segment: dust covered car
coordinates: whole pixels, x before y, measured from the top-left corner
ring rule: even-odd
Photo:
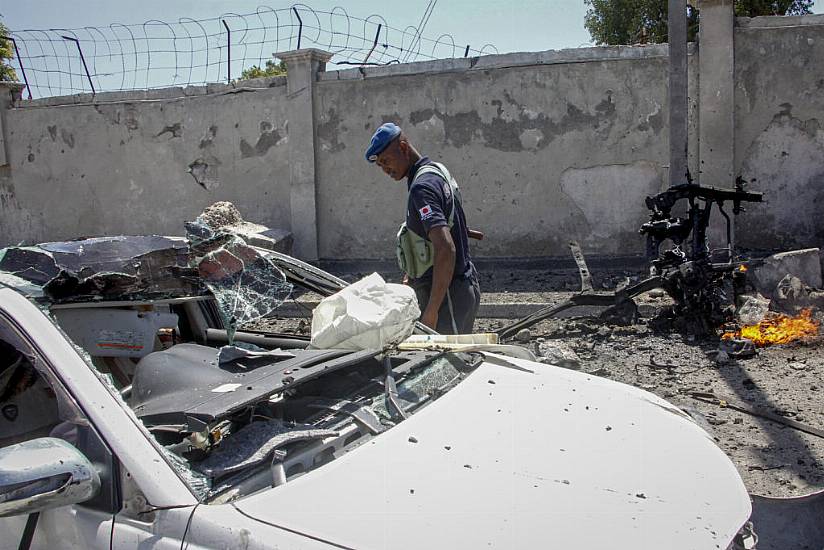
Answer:
[[[263,251],[227,235],[208,234],[195,241],[163,237],[113,237],[7,249],[0,260],[0,411],[0,548],[481,548],[731,548],[750,514],[750,500],[735,467],[706,433],[678,408],[645,391],[597,377],[536,362],[522,348],[457,346],[347,350],[311,348],[305,338],[243,331],[243,322],[271,313],[288,297],[291,284],[304,284],[326,295],[343,286],[342,281],[284,255]]]

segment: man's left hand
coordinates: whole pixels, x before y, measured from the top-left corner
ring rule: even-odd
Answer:
[[[421,317],[420,321],[425,325],[434,330],[435,330],[438,322],[438,310],[430,311],[428,308]]]

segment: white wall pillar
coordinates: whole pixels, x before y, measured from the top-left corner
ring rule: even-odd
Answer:
[[[687,183],[688,163],[688,77],[686,0],[668,0],[668,38],[669,60],[668,98],[669,108],[669,146],[670,150],[669,175],[668,179],[670,187]]]
[[[735,180],[734,137],[734,20],[733,0],[700,0],[699,59],[699,168],[698,181],[703,185],[708,186],[732,188]]]
[[[302,49],[288,52],[276,53],[275,56],[285,62],[287,69],[287,95],[289,103],[288,138],[290,174],[291,229],[294,236],[294,252],[296,257],[308,261],[316,261],[318,257],[317,215],[316,202],[317,172],[316,149],[317,139],[316,132],[315,87],[318,73],[325,70],[325,65],[331,58],[333,54],[317,49]]]
[[[20,99],[24,85],[16,82],[0,82],[0,167],[5,166],[9,163],[7,149],[6,112],[14,103]]]

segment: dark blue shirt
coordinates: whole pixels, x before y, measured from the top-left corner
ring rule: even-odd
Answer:
[[[428,234],[431,229],[442,226],[447,226],[454,199],[449,183],[437,174],[431,173],[424,174],[412,184],[419,167],[432,163],[428,157],[423,157],[412,166],[408,174],[408,183],[409,195],[406,222],[408,229],[428,240]],[[471,260],[469,252],[467,226],[464,212],[459,200],[455,205],[452,227],[450,231],[456,250],[454,278],[465,278],[471,275]],[[432,267],[419,280],[432,279]]]

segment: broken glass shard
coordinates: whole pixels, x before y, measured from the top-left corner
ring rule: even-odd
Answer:
[[[238,326],[261,318],[271,313],[289,297],[292,287],[281,270],[259,250],[249,245],[239,236],[225,230],[216,230],[199,216],[195,221],[185,224],[191,252],[191,265],[196,268],[201,279],[215,297],[230,343]]]

